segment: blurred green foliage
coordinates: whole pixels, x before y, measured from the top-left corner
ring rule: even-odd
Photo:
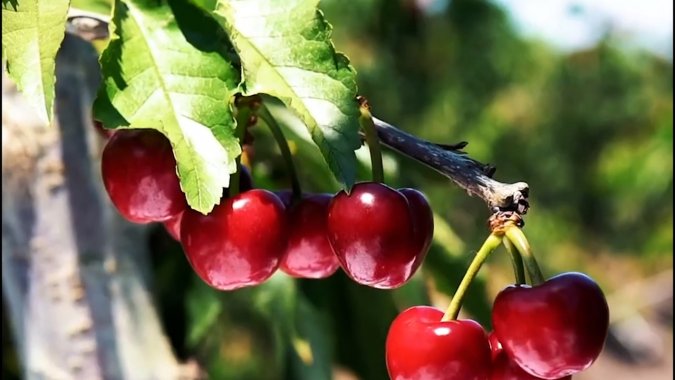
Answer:
[[[548,274],[577,269],[595,276],[609,292],[632,276],[636,279],[672,265],[672,63],[647,52],[628,50],[610,35],[590,50],[564,55],[539,42],[526,40],[518,35],[502,9],[487,1],[453,0],[445,11],[427,16],[410,1],[363,0],[350,2],[323,0],[321,6],[334,27],[334,43],[348,55],[358,72],[360,93],[369,99],[375,115],[419,136],[442,144],[469,140],[467,150],[474,158],[497,165],[497,179],[507,182],[524,181],[530,183],[532,208],[525,229]],[[355,285],[340,273],[325,281],[298,281],[297,300],[308,303],[321,321],[329,348],[312,347],[315,360],[326,360],[348,369],[362,379],[386,379],[383,351],[387,328],[396,313],[413,304],[444,303],[460,281],[468,262],[487,234],[485,222],[490,213],[480,200],[468,197],[445,178],[407,158],[387,154],[387,182],[393,186],[413,186],[426,192],[437,215],[435,241],[422,272],[400,290],[386,292]],[[273,106],[272,112],[285,124],[287,137],[293,144],[305,190],[335,192],[338,187],[300,125],[286,112]],[[492,294],[513,278],[504,252],[498,252],[471,289],[464,310],[488,327]],[[262,124],[257,128],[253,172],[256,185],[276,190],[290,185],[271,136]],[[299,379],[298,365],[287,356],[286,368],[278,378]],[[369,164],[366,150],[362,151],[360,179],[369,180]],[[635,273],[625,273],[621,260],[636,260]],[[231,311],[225,310],[216,324],[225,324]],[[286,351],[293,357],[292,339],[285,338]],[[266,364],[274,356],[259,356]],[[282,324],[277,314],[273,326]]]
[[[334,45],[349,56],[358,72],[360,93],[368,98],[376,116],[424,138],[438,143],[471,142],[465,150],[475,159],[497,165],[496,179],[506,182],[525,181],[531,185],[531,209],[524,229],[547,274],[575,269],[593,275],[609,293],[625,282],[672,267],[673,220],[672,207],[673,63],[653,54],[628,48],[610,34],[590,50],[563,54],[538,41],[527,40],[518,35],[504,11],[487,0],[452,0],[443,11],[427,14],[412,1],[372,0],[350,1],[322,0],[321,7],[334,27]],[[394,291],[382,291],[356,285],[341,272],[326,280],[294,280],[280,273],[260,287],[225,293],[217,292],[202,284],[191,270],[178,245],[158,226],[153,235],[154,287],[165,327],[180,359],[196,358],[213,379],[330,379],[338,366],[366,380],[386,379],[384,342],[389,324],[399,311],[414,304],[447,303],[477,248],[487,235],[486,220],[490,213],[480,199],[470,198],[445,178],[417,163],[389,152],[385,165],[389,185],[421,188],[429,198],[437,217],[435,241],[423,268],[408,285]],[[287,111],[272,106],[292,145],[305,191],[334,192],[339,188],[303,129]],[[513,279],[505,253],[498,251],[469,291],[464,310],[488,327],[491,296]],[[259,188],[282,189],[290,184],[271,135],[262,124],[255,128],[254,181]],[[366,150],[360,152],[360,180],[369,180],[369,163]]]

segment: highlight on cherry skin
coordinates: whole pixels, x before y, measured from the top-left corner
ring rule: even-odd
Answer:
[[[187,206],[184,194],[181,190],[176,170],[176,164],[171,145],[166,137],[158,131],[146,129],[117,130],[109,139],[102,152],[101,169],[104,186],[113,204],[126,219],[135,223],[164,222],[184,211]]]

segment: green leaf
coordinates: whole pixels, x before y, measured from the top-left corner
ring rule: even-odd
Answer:
[[[86,11],[98,13],[103,14],[110,14],[111,9],[113,1],[111,0],[71,0],[71,7]]]
[[[172,142],[182,189],[191,208],[206,214],[219,202],[224,188],[229,185],[229,175],[236,170],[235,158],[242,152],[235,134],[236,123],[231,102],[233,95],[239,91],[240,74],[228,58],[228,44],[219,36],[223,34],[216,22],[194,6],[180,1],[116,0],[111,33],[112,38],[101,59],[103,82],[94,106],[95,116],[108,128],[149,128],[159,130]]]
[[[355,72],[345,56],[336,52],[330,40],[331,28],[317,8],[318,0],[244,0],[224,1],[220,0],[214,11],[215,18],[223,25],[240,57],[244,76],[245,94],[265,93],[279,98],[302,119],[337,179],[349,188],[353,185],[356,175],[356,158],[354,152],[360,145],[358,120],[359,110],[356,99],[357,91]]]
[[[47,1],[29,0],[3,0],[2,9],[2,43],[3,55],[7,60],[7,70],[9,75],[16,83],[18,88],[26,97],[36,110],[38,116],[46,123],[51,122],[55,92],[55,58],[65,33],[65,25],[69,4],[69,0],[51,0]]]

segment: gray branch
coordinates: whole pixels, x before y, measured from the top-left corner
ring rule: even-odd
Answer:
[[[491,178],[493,170],[486,165],[482,164],[456,149],[451,149],[422,140],[395,127],[388,123],[373,117],[374,124],[381,142],[385,145],[434,169],[447,177],[470,195],[482,198],[492,210],[514,211],[524,215],[529,209],[528,197],[529,193],[529,187],[527,183],[521,182],[510,184],[501,183]]]

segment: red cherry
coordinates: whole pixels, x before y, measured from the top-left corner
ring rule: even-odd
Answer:
[[[501,344],[493,331],[488,334],[488,340],[490,345],[492,356],[493,361],[499,356],[503,353],[503,348]]]
[[[493,331],[488,337],[492,354],[492,368],[490,380],[543,380],[540,378],[529,374],[522,370],[517,364],[510,360],[504,351]],[[571,380],[572,376],[567,376],[559,380]]]
[[[283,252],[286,242],[286,223],[284,214],[285,210],[280,200],[271,192],[259,189],[254,189],[224,200],[206,216],[190,209],[185,212],[181,224],[181,241],[186,255],[193,268],[203,281],[216,289],[229,290],[260,284],[272,275],[278,266],[280,256]]]
[[[335,273],[339,266],[339,262],[333,251],[327,238],[326,221],[328,206],[332,198],[331,194],[315,194],[303,198],[287,212],[289,228],[288,243],[285,255],[281,258],[280,269],[291,276],[307,278],[325,278]]]
[[[397,316],[390,327],[386,342],[386,362],[389,375],[392,380],[488,380],[490,371],[490,349],[485,331],[477,322],[470,320],[441,321],[444,312],[436,308],[423,306],[416,306],[406,310]]]
[[[163,224],[166,230],[175,240],[180,241],[180,229],[183,213],[183,211],[167,221],[163,222]]]
[[[274,191],[274,194],[280,199],[287,209],[290,209],[292,205],[293,201],[293,192],[290,190],[277,190],[279,191]]]
[[[397,191],[381,183],[366,182],[355,185],[349,195],[343,191],[335,195],[329,206],[327,224],[328,236],[334,251],[346,273],[355,281],[361,284],[383,289],[395,288],[404,284],[414,273],[413,267],[420,252],[414,233],[412,217],[406,197]]]
[[[108,141],[102,152],[102,174],[104,185],[112,202],[121,214],[128,220],[138,223],[146,223],[156,221],[165,221],[177,215],[187,207],[184,195],[181,190],[176,172],[176,164],[170,143],[160,132],[153,130],[119,130]]]
[[[425,195],[421,192],[415,189],[409,188],[401,188],[398,191],[405,196],[408,201],[413,220],[414,232],[418,247],[420,253],[416,257],[413,267],[414,272],[423,261],[428,251],[432,241],[434,228],[433,212]]]
[[[175,240],[180,241],[180,227],[183,213],[181,213],[162,223],[167,231]],[[250,190],[252,187],[252,179],[249,170],[245,166],[241,166],[240,169],[241,170],[240,177],[240,188],[242,192]],[[224,188],[223,193],[224,196],[228,196],[229,188]]]
[[[597,358],[602,350],[607,335],[609,320],[609,312],[607,302],[601,289],[592,279],[582,273],[565,273],[554,277],[535,287],[530,287],[526,285],[510,286],[500,292],[495,299],[492,315],[494,330],[508,356],[524,370],[532,375],[545,379],[558,379],[587,369]]]

